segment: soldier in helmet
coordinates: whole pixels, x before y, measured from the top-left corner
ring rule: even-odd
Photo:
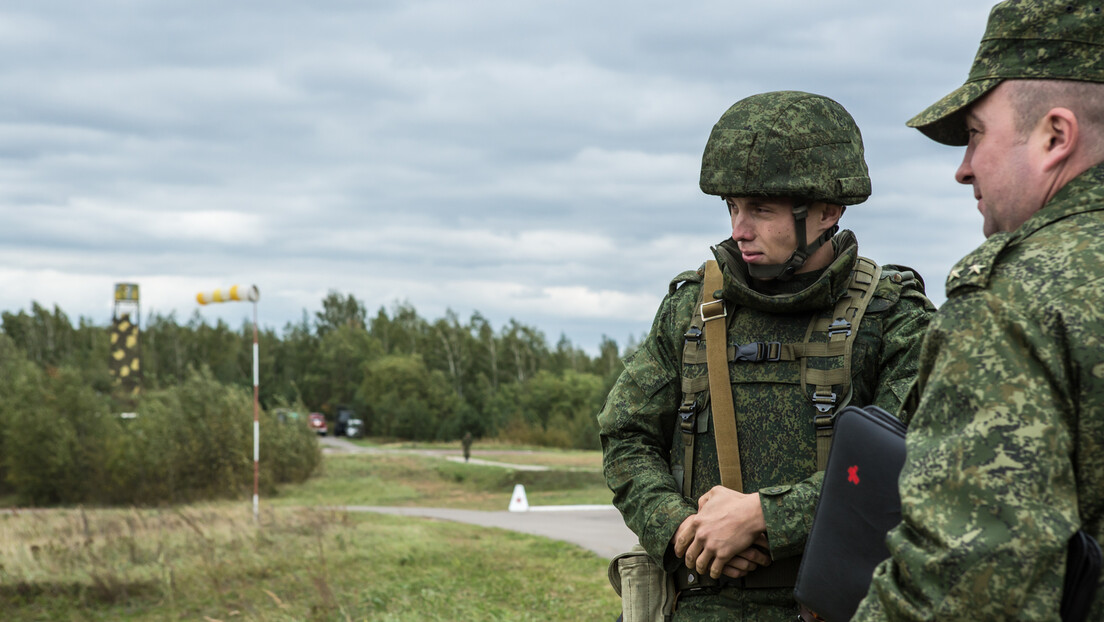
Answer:
[[[846,109],[827,97],[801,92],[770,92],[736,102],[716,123],[705,147],[699,184],[703,192],[721,197],[731,218],[731,236],[712,249],[717,263],[677,275],[659,309],[649,335],[629,358],[599,417],[606,477],[620,511],[650,557],[672,575],[678,592],[674,620],[793,620],[797,612],[792,586],[819,492],[834,416],[845,404],[876,405],[895,413],[914,378],[921,339],[935,306],[925,297],[921,278],[905,267],[878,264],[859,256],[855,234],[837,227],[846,206],[865,202],[871,191],[860,131]],[[711,352],[722,362],[707,364]]]
[[[906,440],[907,458],[899,480],[902,521],[886,538],[891,557],[876,569],[871,588],[854,620],[1041,620],[1104,619],[1104,580],[1094,577],[1077,586],[1077,545],[1085,534],[1104,541],[1104,113],[1104,13],[1100,4],[1069,0],[1015,0],[995,5],[966,83],[907,122],[937,142],[966,148],[954,178],[972,188],[987,240],[956,264],[946,280],[947,302],[934,319],[922,351],[921,372],[905,408],[912,415]],[[1073,603],[1083,603],[1082,618],[1074,618]]]

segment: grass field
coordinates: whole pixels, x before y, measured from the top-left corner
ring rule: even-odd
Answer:
[[[497,461],[548,466],[549,471],[518,471],[507,468],[453,462],[437,457],[406,453],[377,455],[353,454],[326,455],[322,474],[303,484],[284,487],[270,502],[279,505],[365,505],[424,506],[487,510],[506,510],[515,483],[524,484],[530,505],[609,504],[613,498],[600,472],[601,457],[597,452],[531,452],[526,453],[492,454]],[[489,456],[481,453],[478,458],[490,460]]]
[[[326,455],[321,474],[304,484],[285,488],[274,498],[262,500],[262,527],[254,527],[248,499],[177,508],[145,509],[52,509],[0,514],[0,620],[614,620],[620,604],[606,581],[604,559],[574,546],[513,532],[421,519],[319,510],[324,505],[414,505],[504,510],[515,479],[524,479],[531,503],[609,503],[611,497],[595,467],[598,454],[566,456],[554,451],[522,456],[511,451],[502,461],[517,463],[564,463],[565,470],[527,472],[452,462],[420,455]]]

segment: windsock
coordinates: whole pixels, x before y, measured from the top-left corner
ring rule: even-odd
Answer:
[[[215,303],[238,301],[255,302],[259,299],[259,289],[254,285],[244,287],[235,285],[227,289],[217,289],[212,292],[200,292],[195,296],[199,304],[204,305]]]

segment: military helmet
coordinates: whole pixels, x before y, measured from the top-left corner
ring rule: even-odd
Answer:
[[[736,197],[792,197],[847,206],[862,203],[870,196],[871,186],[860,131],[851,115],[838,103],[824,96],[795,91],[781,91],[759,94],[743,99],[729,108],[714,126],[704,150],[699,188],[707,194]]]

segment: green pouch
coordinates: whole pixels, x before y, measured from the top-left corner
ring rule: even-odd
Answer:
[[[676,593],[673,576],[665,572],[663,568],[650,558],[641,545],[637,544],[628,552],[620,554],[611,561],[608,568],[608,578],[615,591],[622,599],[622,622],[669,622],[672,617]]]

